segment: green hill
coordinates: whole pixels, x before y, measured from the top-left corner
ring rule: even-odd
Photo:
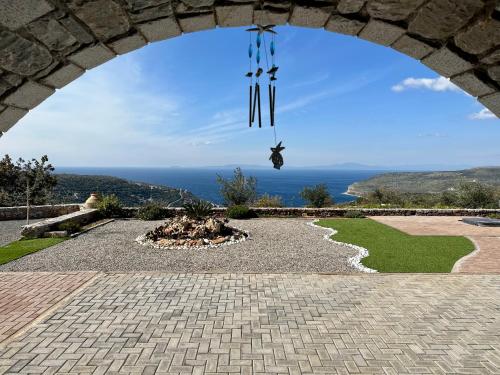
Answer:
[[[362,196],[377,189],[387,189],[405,193],[439,193],[448,190],[454,190],[461,182],[478,182],[492,186],[496,188],[500,188],[500,167],[484,167],[457,171],[427,172],[397,172],[380,174],[363,181],[357,182],[349,186],[348,193],[355,195]]]
[[[157,202],[174,207],[181,207],[186,201],[197,199],[193,194],[185,190],[174,189],[170,187],[139,182],[132,182],[119,178],[108,176],[85,175],[65,174],[56,174],[58,183],[53,192],[52,203],[83,203],[94,191],[103,195],[115,194],[125,206],[139,206],[145,203],[151,198]]]

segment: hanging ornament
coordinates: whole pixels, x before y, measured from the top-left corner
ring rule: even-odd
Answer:
[[[281,152],[286,148],[281,146],[282,141],[281,143],[280,141],[276,146],[271,148],[272,153],[269,159],[272,161],[274,168],[279,170],[283,165],[284,163],[281,153]]]

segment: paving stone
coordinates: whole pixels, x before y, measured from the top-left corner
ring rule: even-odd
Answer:
[[[36,38],[52,50],[61,51],[73,45],[77,42],[77,39],[62,26],[56,19],[50,18],[45,18],[33,22],[27,26],[28,31]]]
[[[3,0],[1,3],[0,20],[0,24],[12,29],[17,29],[46,14],[53,10],[55,8],[48,1],[44,0]]]
[[[441,75],[448,78],[452,76],[463,72],[472,69],[472,64],[462,58],[453,52],[447,47],[444,47],[432,53],[421,61],[421,62]]]
[[[492,19],[477,21],[472,27],[470,27],[465,31],[454,37],[455,44],[464,51],[473,54],[481,54],[497,46],[500,46],[500,21]]]
[[[220,27],[226,27],[247,26],[252,24],[253,18],[253,5],[249,4],[245,5],[237,5],[217,6],[215,7],[216,11],[217,22]]]
[[[414,18],[410,23],[408,29],[411,33],[415,33],[430,39],[444,39],[449,37],[464,26],[485,4],[480,0],[435,0],[428,2],[419,10]]]
[[[320,28],[324,27],[330,16],[332,12],[327,8],[320,8],[308,7],[296,5],[293,9],[289,22],[291,25],[298,26],[314,28]]]
[[[22,118],[29,112],[23,109],[11,107],[6,107],[0,114],[0,132],[6,132]]]
[[[347,18],[343,17],[339,15],[333,15],[328,21],[325,27],[325,29],[332,32],[336,32],[348,35],[358,35],[363,28],[366,24],[366,23],[360,21]]]
[[[387,46],[391,45],[405,33],[405,30],[397,26],[390,24],[377,20],[370,20],[363,30],[360,32],[359,37],[366,40],[379,44]]]
[[[479,98],[478,100],[486,107],[498,117],[500,118],[500,92],[498,92]]]
[[[114,53],[104,46],[100,44],[94,46],[86,48],[68,57],[70,61],[85,69],[91,69],[96,67],[110,60],[115,57]]]
[[[3,30],[5,31],[0,31],[0,67],[1,67],[11,72],[25,76],[32,75],[52,64],[53,59],[50,53],[47,49],[36,44],[9,31]]]
[[[367,11],[370,16],[381,19],[396,21],[406,20],[417,8],[423,4],[425,0],[368,0],[367,7]]]
[[[59,89],[65,86],[71,82],[75,80],[85,73],[85,70],[73,64],[69,63],[69,64],[62,67],[42,80],[42,84],[43,83],[48,85]]]
[[[477,97],[486,95],[495,92],[495,89],[489,85],[479,78],[478,78],[476,74],[470,71],[453,77],[450,81],[471,95]]]
[[[38,105],[55,92],[55,90],[51,88],[37,83],[32,81],[27,81],[14,92],[8,96],[4,99],[4,103],[13,106],[20,108],[27,109],[32,109]]]
[[[174,37],[180,35],[181,33],[179,26],[174,18],[167,18],[139,25],[138,27],[143,34],[149,42],[153,42],[162,40]]]
[[[362,8],[366,2],[366,0],[340,0],[340,1],[337,6],[337,9],[339,13],[343,14],[347,14],[358,13]]]
[[[83,3],[79,0],[68,0],[67,3],[70,9],[72,9],[75,15],[87,25],[100,40],[107,40],[113,37],[124,33],[128,31],[130,26],[127,16],[123,9],[113,0],[90,0]]]
[[[391,47],[403,53],[416,59],[420,60],[435,50],[436,49],[423,42],[411,37],[407,35],[403,35],[402,37],[398,39],[395,43],[393,43]]]
[[[139,34],[133,34],[135,35],[128,36],[124,38],[120,39],[109,44],[108,45],[115,53],[120,55],[125,54],[140,48],[147,45],[147,41]]]
[[[121,373],[224,374],[232,373],[291,374],[325,373],[330,374],[366,373],[370,374],[499,373],[500,367],[496,352],[500,344],[497,320],[500,301],[500,278],[490,275],[389,275],[367,276],[275,274],[209,274],[111,273],[100,276],[38,324],[0,350],[0,362],[8,373],[50,373],[66,371],[73,373],[96,373],[114,370]]]
[[[253,24],[264,24],[285,25],[288,21],[290,14],[288,10],[279,11],[263,9],[263,10],[258,9],[254,11]]]
[[[214,15],[212,12],[208,14],[203,14],[190,17],[186,17],[180,18],[178,20],[181,28],[184,33],[194,32],[203,30],[212,29],[216,27]]]

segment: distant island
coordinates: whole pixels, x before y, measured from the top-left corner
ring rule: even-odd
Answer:
[[[61,203],[82,203],[89,197],[91,193],[96,192],[105,195],[115,194],[124,206],[139,206],[149,201],[150,199],[156,202],[174,207],[181,207],[185,202],[198,198],[191,193],[183,189],[178,189],[161,185],[157,185],[140,182],[134,182],[119,178],[109,176],[91,175],[61,174],[56,174],[58,183],[54,189],[51,199],[52,203],[56,204]]]
[[[461,182],[477,182],[500,188],[500,167],[481,167],[456,171],[418,172],[397,172],[385,173],[377,175],[362,181],[356,182],[348,187],[347,194],[359,196],[363,196],[378,189],[385,189],[392,190],[404,193],[415,193],[419,194],[430,193],[440,193],[449,190],[454,190]]]

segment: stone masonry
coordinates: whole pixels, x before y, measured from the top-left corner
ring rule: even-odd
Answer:
[[[425,65],[451,80],[500,117],[500,8],[496,0],[305,0],[301,1],[253,0],[1,0],[0,5],[0,134],[7,131],[31,110],[52,94],[91,69],[121,54],[127,53],[150,43],[197,31],[220,27],[243,26],[255,23],[272,23],[324,29],[359,37],[392,48],[422,61]]]

